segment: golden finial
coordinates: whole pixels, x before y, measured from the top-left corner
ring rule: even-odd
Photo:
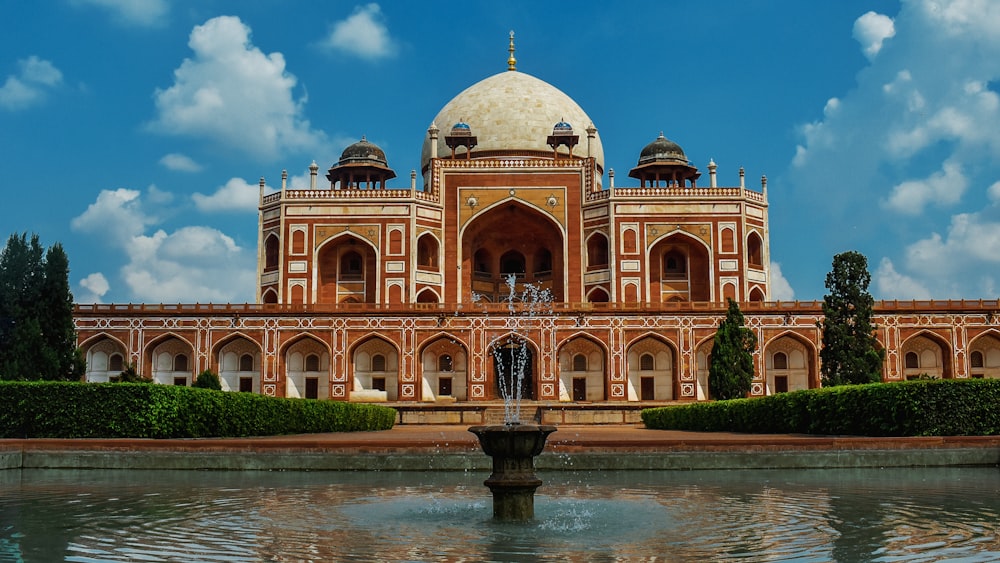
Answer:
[[[516,59],[514,56],[515,47],[514,46],[514,32],[512,29],[509,34],[509,46],[508,71],[516,71]]]

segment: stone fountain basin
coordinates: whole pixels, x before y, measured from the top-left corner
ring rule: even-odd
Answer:
[[[543,451],[548,435],[558,430],[555,426],[547,425],[521,424],[505,424],[469,427],[469,431],[476,435],[485,454],[494,457],[519,459],[536,457]]]

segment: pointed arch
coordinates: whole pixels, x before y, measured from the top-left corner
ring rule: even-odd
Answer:
[[[563,301],[567,287],[565,259],[567,253],[565,228],[550,213],[522,200],[505,199],[475,214],[459,231],[460,258],[458,300],[469,300],[475,294],[488,296],[490,301],[497,301],[500,296],[506,294],[505,273],[514,273],[520,281],[537,284],[543,289],[549,289],[555,302]],[[517,225],[517,232],[512,232],[511,225]]]
[[[627,401],[662,401],[673,400],[677,395],[677,384],[676,379],[678,355],[676,346],[667,339],[656,333],[648,332],[629,342],[626,346],[626,363]]]
[[[682,230],[676,229],[660,236],[649,248],[646,259],[648,275],[649,301],[666,302],[673,300],[707,302],[713,299],[713,269],[711,265],[712,250],[705,241]]]
[[[331,352],[329,344],[309,333],[301,333],[282,344],[279,351],[280,367],[284,377],[286,397],[329,399],[331,368],[330,360]]]
[[[276,234],[272,232],[266,236],[264,244],[264,272],[276,271],[279,266],[280,243],[279,238]]]
[[[437,237],[431,232],[424,232],[417,238],[417,269],[428,271],[438,271],[439,269],[441,244]]]
[[[609,240],[606,234],[600,231],[594,231],[587,237],[586,242],[587,255],[586,262],[588,271],[608,269],[609,265],[610,251]]]
[[[559,388],[559,401],[603,401],[609,399],[608,386],[608,379],[606,375],[608,351],[604,343],[585,332],[578,332],[565,339],[557,349]]]
[[[440,297],[434,289],[430,288],[423,288],[417,295],[416,303],[440,303],[441,301]]]
[[[492,393],[491,398],[498,399],[502,398],[502,387],[510,390],[515,393],[520,389],[520,399],[534,399],[539,396],[536,378],[537,371],[538,345],[529,338],[521,334],[510,331],[490,340],[487,346],[488,357],[492,359],[491,383]],[[523,370],[518,369],[518,365],[522,366]],[[520,379],[520,386],[516,385]]]
[[[464,401],[468,399],[469,382],[468,377],[469,356],[467,346],[452,334],[441,332],[421,344],[418,349],[420,363],[421,398],[425,401],[448,400]]]
[[[379,302],[379,262],[381,253],[374,243],[365,238],[350,231],[345,231],[324,241],[317,249],[315,254],[314,287],[317,294],[316,303],[336,303],[353,302],[370,303]]]
[[[377,333],[370,333],[357,340],[349,349],[350,363],[353,375],[351,392],[359,397],[377,396],[379,400],[395,401],[400,400],[403,396],[399,374],[401,354],[399,349],[394,343]]]
[[[150,374],[154,381],[161,384],[190,386],[193,382],[193,377],[196,370],[195,351],[194,345],[178,333],[168,332],[152,340],[146,345],[144,365],[148,365],[149,369],[146,373]]]
[[[758,232],[755,230],[748,233],[746,242],[747,254],[746,258],[748,266],[755,269],[763,269],[764,265],[763,258],[764,260],[763,240]]]
[[[85,356],[86,364],[85,381],[94,383],[107,382],[121,373],[130,362],[128,355],[128,348],[121,340],[107,333],[102,332],[89,338],[79,345]]]
[[[953,377],[952,358],[951,346],[943,337],[931,331],[923,330],[912,335],[900,344],[900,356],[903,360],[903,374],[905,379],[915,379],[926,376],[944,379],[949,379]],[[911,359],[910,363],[906,362],[908,357]]]
[[[237,332],[228,335],[215,344],[212,351],[213,360],[224,391],[235,391],[260,393],[262,372],[262,349],[260,345],[247,335],[241,332]]]
[[[969,368],[966,372],[973,378],[1000,379],[1000,332],[995,329],[991,329],[971,339],[968,348],[968,358]]]
[[[772,394],[820,387],[817,365],[818,350],[814,343],[799,333],[789,330],[776,335],[763,344],[765,390],[765,394]]]

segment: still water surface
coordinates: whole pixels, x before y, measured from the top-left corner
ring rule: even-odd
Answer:
[[[487,474],[452,472],[401,473],[383,472],[215,472],[23,470],[0,471],[0,561],[50,562],[147,561],[636,561],[1000,561],[1000,471],[996,468],[679,472],[542,472],[545,483],[536,498],[536,520],[525,524],[492,523],[489,492],[481,485]]]

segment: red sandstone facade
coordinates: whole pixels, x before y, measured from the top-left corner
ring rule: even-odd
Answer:
[[[415,170],[404,188],[387,186],[395,176],[380,148],[364,140],[349,147],[325,175],[330,184],[318,187],[318,166],[313,164],[311,189],[288,189],[283,174],[281,191],[265,195],[261,179],[258,304],[240,305],[80,305],[75,313],[80,344],[88,356],[88,381],[105,381],[130,362],[162,384],[189,384],[203,368],[219,372],[225,389],[281,396],[370,401],[482,401],[498,397],[492,345],[514,330],[525,336],[530,353],[527,399],[570,402],[706,400],[708,363],[714,331],[725,314],[726,298],[738,300],[758,341],[753,396],[819,386],[820,304],[770,302],[767,182],[762,178],[760,191],[747,188],[740,169],[738,186],[718,187],[715,162],[710,162],[708,187],[696,185],[701,175],[678,146],[661,135],[643,149],[630,175],[640,186],[616,187],[612,169],[605,188],[603,151],[597,131],[578,105],[552,86],[514,70],[512,53],[509,70],[472,85],[443,108],[425,136],[419,189]],[[928,375],[946,378],[1000,377],[1000,305],[996,302],[877,302],[878,337],[886,350],[885,381]],[[509,276],[552,292],[552,310],[530,318],[509,316],[499,303]]]

